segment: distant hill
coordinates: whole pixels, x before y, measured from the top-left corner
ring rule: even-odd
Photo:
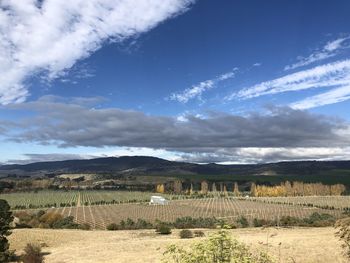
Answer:
[[[4,176],[10,174],[33,176],[39,174],[82,173],[96,173],[101,174],[106,173],[118,175],[130,175],[175,176],[196,179],[218,178],[222,180],[251,179],[252,177],[268,181],[279,180],[325,181],[340,182],[350,184],[350,161],[306,161],[286,162],[259,164],[235,165],[222,165],[213,163],[209,164],[199,164],[183,162],[175,162],[153,157],[143,156],[126,156],[122,157],[113,157],[79,160],[40,162],[21,165],[17,164],[0,166],[0,175]]]

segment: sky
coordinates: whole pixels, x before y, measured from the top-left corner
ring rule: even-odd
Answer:
[[[30,162],[130,155],[149,155],[172,160],[205,163],[257,163],[300,160],[343,160],[350,158],[350,2],[339,0],[270,0],[266,1],[252,0],[90,0],[61,1],[57,0],[2,0],[0,7],[0,163],[26,163]]]

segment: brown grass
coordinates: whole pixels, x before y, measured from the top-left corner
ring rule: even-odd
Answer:
[[[11,247],[19,252],[24,248],[27,243],[38,243],[44,245],[43,251],[49,253],[45,258],[45,262],[61,263],[68,262],[86,263],[93,262],[116,262],[121,263],[125,262],[129,263],[138,262],[160,262],[162,253],[167,245],[175,243],[185,245],[200,239],[198,238],[184,240],[179,238],[179,231],[175,230],[172,234],[168,236],[156,235],[153,230],[117,231],[91,231],[69,230],[27,229],[15,230],[10,237]],[[267,250],[276,257],[277,262],[298,262],[307,263],[326,262],[328,263],[347,262],[343,256],[339,241],[334,235],[335,231],[333,228],[309,228],[279,229],[271,228],[267,229],[253,228],[248,229],[241,229],[231,230],[232,234],[242,241],[256,248]],[[207,235],[211,230],[203,230]],[[282,259],[279,261],[279,255]]]

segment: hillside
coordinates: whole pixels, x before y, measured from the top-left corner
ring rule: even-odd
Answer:
[[[21,165],[16,164],[12,165],[4,165],[0,166],[0,175],[4,177],[15,174],[18,176],[33,176],[47,174],[57,175],[63,173],[92,173],[101,174],[137,176],[165,176],[180,177],[188,179],[202,179],[239,180],[255,180],[273,182],[284,180],[293,180],[312,181],[333,182],[344,183],[350,185],[350,161],[307,161],[285,162],[261,164],[232,165],[208,164],[200,164],[170,161],[158,158],[145,156],[125,156],[123,157],[113,157],[82,160],[75,160],[44,162],[40,162]]]

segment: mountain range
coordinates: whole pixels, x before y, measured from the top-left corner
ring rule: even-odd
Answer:
[[[330,180],[334,181],[339,180],[343,182],[350,180],[350,161],[302,161],[256,164],[243,164],[225,165],[213,163],[205,164],[200,164],[185,162],[170,161],[154,157],[144,156],[123,156],[121,157],[111,157],[90,159],[76,160],[41,162],[26,164],[18,164],[4,165],[0,166],[0,175],[5,175],[12,174],[32,176],[40,174],[84,173],[110,174],[121,175],[131,175],[135,176],[140,175],[165,176],[193,178],[224,178],[227,180],[234,179],[238,177],[260,177],[265,180],[284,177],[293,177],[293,179],[314,181],[320,177],[319,181]]]

